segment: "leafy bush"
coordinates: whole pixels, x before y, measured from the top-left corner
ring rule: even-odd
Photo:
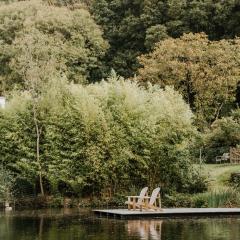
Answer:
[[[191,194],[173,193],[170,195],[164,195],[162,202],[164,207],[182,207],[203,208],[208,208],[229,207],[239,207],[240,205],[240,193],[236,190],[232,188],[222,188],[224,189],[220,189],[212,191],[204,192],[205,193]]]
[[[231,173],[231,176],[229,181],[232,186],[236,188],[239,188],[240,186],[240,172],[233,172],[235,173]]]
[[[164,195],[164,198],[162,200],[162,205],[165,207],[172,207],[177,208],[188,207],[192,207],[193,203],[193,200],[192,195],[188,194],[177,193],[173,193],[170,195]]]
[[[231,116],[220,119],[214,122],[211,128],[204,136],[204,154],[207,161],[207,162],[211,162],[215,161],[215,157],[229,151],[230,147],[237,147],[240,143],[240,109],[237,109],[231,113]]]
[[[5,201],[9,202],[13,196],[14,190],[13,188],[15,179],[12,173],[8,170],[7,170],[1,166],[0,167],[0,201]]]
[[[33,118],[33,100],[27,92],[15,94],[5,110],[1,111],[0,126],[0,136],[1,162],[6,166],[13,168],[21,177],[32,183],[38,182],[38,177],[41,173],[47,191],[54,193],[59,191],[63,194],[70,193],[83,196],[94,195],[108,191],[110,196],[118,192],[124,192],[130,187],[147,185],[151,187],[160,186],[167,191],[190,192],[201,191],[204,184],[198,184],[203,180],[192,166],[189,146],[195,134],[195,130],[192,125],[192,114],[189,108],[180,95],[171,88],[161,89],[157,86],[150,86],[146,89],[138,86],[135,82],[125,81],[114,74],[107,81],[87,86],[68,84],[60,80],[48,84],[41,90],[36,111],[38,117],[37,121],[40,131],[40,158],[36,161],[36,142],[37,138]],[[63,190],[61,186],[65,186]]]

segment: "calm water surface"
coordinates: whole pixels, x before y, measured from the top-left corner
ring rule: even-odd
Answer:
[[[228,218],[182,219],[170,219],[162,220],[158,219],[152,220],[114,220],[95,217],[90,211],[76,210],[51,210],[29,211],[23,211],[7,213],[0,212],[0,240],[73,240],[77,239],[86,240],[236,240],[240,239],[240,218]]]

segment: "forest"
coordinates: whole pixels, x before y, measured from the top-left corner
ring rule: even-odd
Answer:
[[[229,151],[230,147],[240,148],[240,0],[48,0],[10,1],[0,0],[0,96],[6,97],[6,107],[0,110],[0,199],[23,199],[28,197],[39,198],[45,202],[51,196],[58,200],[63,198],[102,199],[115,197],[116,203],[125,194],[145,186],[151,187],[160,186],[166,198],[166,204],[174,204],[174,196],[181,196],[184,201],[190,201],[185,196],[195,194],[195,204],[205,205],[204,193],[208,188],[207,177],[199,167],[199,154],[201,163],[215,163],[215,157]]]

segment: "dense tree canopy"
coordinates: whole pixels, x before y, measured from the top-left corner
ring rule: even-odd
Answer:
[[[25,50],[24,43],[31,50],[33,58],[46,63],[52,58],[58,65],[56,70],[64,72],[70,80],[77,83],[92,79],[93,80],[100,72],[101,60],[107,48],[107,43],[103,40],[101,31],[87,11],[83,9],[77,9],[72,11],[64,7],[61,8],[48,6],[40,2],[28,1],[24,2],[18,2],[0,6],[0,75],[1,84],[0,89],[1,92],[11,89],[15,86],[21,87],[23,82],[23,73],[22,69],[27,60],[24,60]]]
[[[144,82],[148,81],[154,84],[159,84],[163,87],[167,85],[172,85],[181,92],[187,101],[196,113],[197,122],[200,127],[206,126],[206,122],[210,124],[222,114],[230,111],[229,105],[235,103],[236,92],[240,74],[240,39],[215,41],[209,41],[205,34],[186,34],[182,37],[176,39],[170,38],[159,43],[152,53],[143,56],[138,59],[143,66],[139,71],[139,75],[138,80]]]
[[[138,66],[136,56],[146,52],[148,50],[153,48],[154,44],[168,35],[171,37],[179,37],[184,33],[195,32],[193,33],[204,32],[209,35],[210,39],[217,40],[224,38],[233,38],[240,35],[239,23],[240,19],[239,12],[240,4],[239,0],[221,1],[223,0],[203,0],[199,1],[193,0],[112,0],[92,0],[92,4],[90,4],[90,8],[96,20],[103,28],[105,35],[111,46],[107,55],[106,61],[108,66],[113,68],[119,73],[124,76],[132,76],[135,72]]]
[[[106,57],[106,64],[109,68],[113,68],[120,74],[124,76],[128,76],[133,74],[133,69],[137,69],[136,57],[142,53],[145,49],[144,45],[144,41],[145,29],[140,18],[141,8],[141,4],[142,0],[133,1],[129,0],[125,1],[117,0],[118,1],[104,0],[93,1],[91,7],[91,11],[97,23],[102,26],[106,38],[110,44],[110,48]]]
[[[101,70],[95,72],[93,78],[98,80],[103,74],[107,75],[112,67],[119,73],[124,76],[133,76],[139,65],[136,58],[143,53],[145,53],[153,48],[155,43],[167,37],[179,37],[184,33],[195,32],[193,33],[204,32],[213,40],[218,40],[224,38],[233,38],[240,34],[238,10],[240,6],[239,0],[224,1],[220,0],[204,0],[200,1],[192,0],[188,1],[184,0],[137,0],[133,1],[111,0],[50,0],[45,2],[52,6],[66,6],[77,11],[66,11],[73,14],[75,12],[75,17],[76,21],[68,23],[73,26],[64,26],[69,29],[78,28],[79,22],[86,22],[85,16],[78,14],[81,9],[85,11],[89,10],[98,24],[102,27],[106,40],[110,42],[110,47],[106,56],[104,66],[101,65]],[[63,17],[60,21],[64,22],[66,14],[58,8],[54,8],[54,11],[59,19]],[[87,21],[85,26],[88,29],[93,33],[94,24]],[[96,70],[100,66],[94,66],[95,71]],[[102,46],[104,51],[107,49]],[[101,54],[96,56],[99,57],[103,55]],[[53,10],[53,7],[47,8]],[[89,76],[87,71],[87,78]]]

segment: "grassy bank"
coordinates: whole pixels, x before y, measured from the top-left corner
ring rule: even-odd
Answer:
[[[240,172],[240,165],[232,164],[204,164],[196,166],[201,170],[199,171],[206,176],[208,183],[208,188],[207,192],[202,193],[191,196],[191,202],[193,207],[240,207],[240,194],[239,189],[233,186],[230,181],[231,175],[233,173]]]
[[[202,193],[194,194],[181,194],[177,193],[170,196],[166,195],[163,199],[163,205],[166,207],[240,207],[240,192],[238,187],[232,185],[230,181],[231,175],[233,173],[240,172],[240,165],[232,164],[204,164],[202,165],[196,165],[196,169],[198,167],[202,174],[206,176],[207,184],[207,191]]]
[[[225,187],[229,187],[229,180],[232,172],[240,172],[240,165],[232,164],[205,164],[201,166],[202,173],[207,176],[209,184],[208,182],[208,186],[209,190],[214,190]],[[199,168],[201,167],[199,166],[198,166]]]

